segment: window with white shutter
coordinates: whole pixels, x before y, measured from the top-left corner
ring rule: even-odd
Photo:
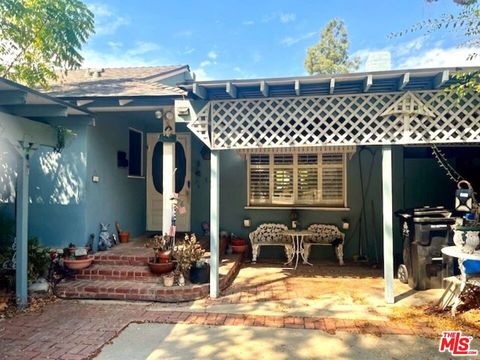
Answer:
[[[249,206],[310,206],[341,207],[346,206],[346,196],[345,191],[346,153],[319,153],[293,154],[287,153],[271,154],[251,154],[247,155],[248,171],[248,186]]]

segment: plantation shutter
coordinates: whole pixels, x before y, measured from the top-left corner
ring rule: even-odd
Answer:
[[[319,198],[318,197],[318,154],[298,154],[298,171],[297,194],[297,200],[299,204],[314,204],[318,203]]]
[[[248,154],[248,190],[249,196],[248,201],[249,205],[278,206],[326,206],[336,207],[345,206],[345,195],[346,153],[300,153],[296,154],[288,153],[272,153],[266,154]]]
[[[344,154],[330,154],[326,153],[322,155],[321,177],[322,181],[321,187],[322,191],[322,202],[326,204],[335,205],[342,205],[344,201]]]
[[[273,194],[272,203],[277,204],[294,204],[294,162],[292,154],[275,154],[274,156],[273,169]]]
[[[250,155],[250,173],[249,177],[250,195],[250,204],[263,204],[270,203],[271,200],[270,195],[270,162],[269,155]]]

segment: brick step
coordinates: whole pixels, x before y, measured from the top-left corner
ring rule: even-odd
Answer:
[[[127,265],[140,266],[147,265],[150,256],[126,255],[111,255],[107,254],[97,253],[94,258],[94,263],[104,265]]]
[[[55,287],[55,293],[58,297],[73,299],[102,299],[148,301],[169,302],[191,301],[208,296],[209,292],[209,284],[196,285],[190,284],[183,286],[164,287],[162,282],[159,278],[152,274],[143,277],[139,275],[138,278],[127,280],[122,279],[122,272],[128,269],[137,269],[132,271],[137,271],[146,275],[147,266],[111,266],[95,264],[91,267],[82,271],[79,275],[90,276],[90,279],[84,279],[80,278],[69,280],[64,280]],[[222,259],[220,269],[220,289],[224,289],[229,286],[237,274],[241,266],[242,256],[236,253],[230,257]],[[97,279],[91,277],[96,275],[105,276],[111,276],[115,279]],[[148,281],[152,279],[157,281]],[[102,271],[102,275],[98,273]],[[103,275],[104,270],[106,274]]]
[[[116,281],[96,280],[74,280],[72,281],[65,281],[57,285],[55,292],[56,296],[74,299],[103,299],[126,300],[148,301],[171,302],[186,301],[198,299],[207,296],[209,292],[209,284],[197,285],[189,285],[182,287],[177,286],[171,287],[165,287],[159,283],[140,282],[133,280],[120,280]]]
[[[93,265],[80,271],[75,275],[75,279],[80,280],[137,280],[145,282],[156,282],[160,281],[160,276],[152,273],[147,265],[110,265],[93,263]]]

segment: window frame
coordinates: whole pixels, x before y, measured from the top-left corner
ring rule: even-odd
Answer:
[[[128,172],[127,178],[137,179],[145,179],[144,160],[144,132],[141,130],[132,127],[128,127],[128,161],[129,161],[127,173]],[[131,157],[130,150],[131,145],[130,138],[130,132],[135,132],[140,134],[140,140],[141,138],[140,147],[140,175],[134,174],[133,176],[130,172]]]
[[[246,155],[246,165],[247,169],[246,174],[247,190],[246,209],[283,209],[309,209],[313,210],[317,209],[334,210],[348,210],[347,187],[347,169],[348,151],[338,152],[308,152],[310,151],[300,152],[292,151],[278,152],[257,152],[259,153],[251,152]],[[275,155],[289,155],[293,156],[293,165],[289,165],[293,170],[293,202],[287,204],[275,203],[273,198],[274,188],[274,169],[283,166],[274,164],[274,159]],[[312,165],[299,165],[299,155],[317,155],[317,163],[315,164],[317,175],[317,192],[318,190],[317,200],[309,204],[305,201],[299,202],[299,191],[298,187],[299,181],[299,172],[301,168],[312,168]],[[322,179],[322,173],[324,168],[338,168],[341,166],[342,170],[342,199],[341,203],[335,200],[323,200]],[[267,200],[252,201],[251,192],[252,185],[251,180],[252,169],[269,169],[269,196]],[[325,154],[340,154],[342,157],[342,165],[323,164],[322,156]],[[253,156],[268,156],[269,160],[268,165],[263,164],[259,165],[252,165],[251,160]]]

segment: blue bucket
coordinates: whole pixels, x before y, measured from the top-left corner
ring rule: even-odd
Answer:
[[[467,274],[471,274],[480,273],[480,261],[476,260],[465,260],[463,264],[464,264],[465,268],[465,273]]]

